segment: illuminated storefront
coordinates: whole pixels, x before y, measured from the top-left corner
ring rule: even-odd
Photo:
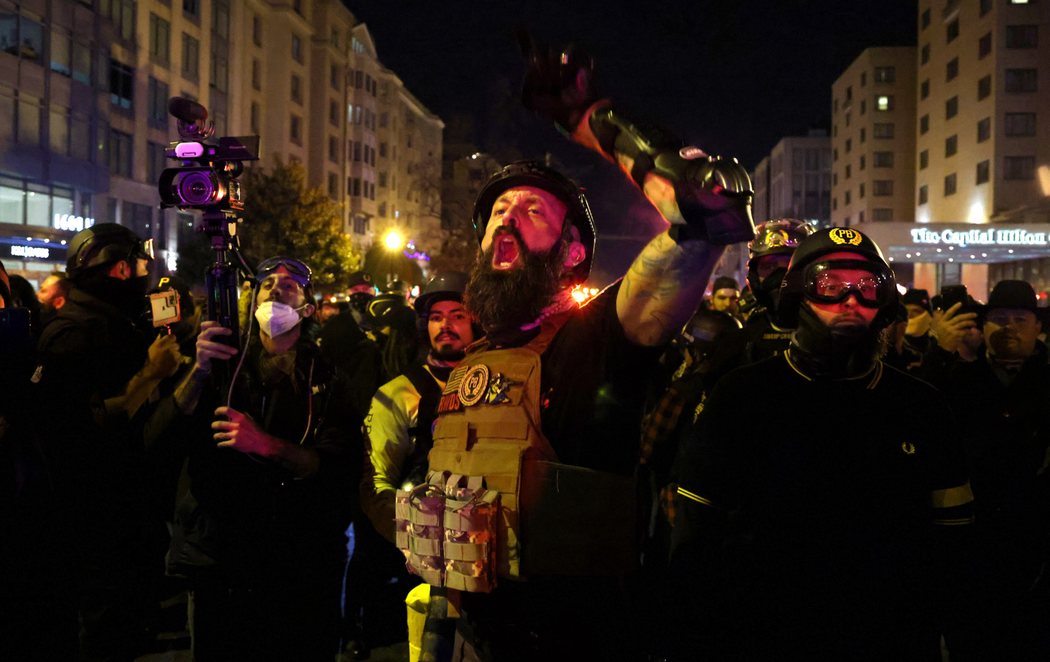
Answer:
[[[964,283],[975,298],[985,300],[992,285],[1003,279],[1019,279],[1028,281],[1040,292],[1050,290],[1050,223],[1005,224],[1001,223],[979,225],[956,223],[913,224],[909,223],[868,223],[858,227],[876,241],[893,264],[900,280],[908,285],[936,292],[945,284]]]
[[[0,177],[0,259],[9,273],[22,275],[36,287],[51,271],[63,271],[65,267],[68,243],[77,232],[96,223],[90,212],[90,196],[65,187],[41,185],[9,177]]]

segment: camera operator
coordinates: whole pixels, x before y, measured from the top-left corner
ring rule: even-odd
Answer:
[[[274,257],[260,263],[244,353],[226,343],[232,331],[213,321],[203,322],[196,348],[196,362],[185,380],[157,414],[175,416],[163,442],[177,444],[189,458],[190,490],[178,505],[168,563],[169,573],[186,575],[190,581],[194,657],[200,661],[242,659],[271,660],[332,660],[338,648],[341,580],[346,552],[346,534],[362,451],[344,378],[323,359],[311,339],[314,313],[310,267],[292,257]],[[217,361],[238,361],[229,390],[213,382],[212,369]]]
[[[148,266],[152,258],[152,246],[128,229],[113,223],[102,223],[80,232],[71,241],[66,271],[72,286],[66,302],[44,326],[38,345],[39,361],[32,379],[40,387],[37,397],[46,407],[61,408],[62,416],[42,416],[41,426],[55,457],[56,479],[73,520],[81,627],[81,654],[84,659],[129,659],[144,644],[142,620],[147,611],[140,581],[148,562],[143,527],[143,458],[140,428],[130,420],[159,382],[178,367],[178,348],[173,337],[158,338],[152,343],[134,324],[145,308]]]

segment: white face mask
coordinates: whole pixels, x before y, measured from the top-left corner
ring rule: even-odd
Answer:
[[[259,305],[255,312],[255,317],[259,324],[262,331],[272,338],[279,336],[295,328],[303,320],[298,311],[306,307],[294,308],[283,303],[267,301]]]

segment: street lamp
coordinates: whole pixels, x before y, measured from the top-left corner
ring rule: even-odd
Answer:
[[[400,251],[404,245],[405,241],[403,237],[397,230],[392,228],[385,233],[382,240],[386,249],[392,252]]]

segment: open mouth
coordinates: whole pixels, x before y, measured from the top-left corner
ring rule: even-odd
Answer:
[[[520,254],[520,249],[517,240],[511,235],[506,234],[500,236],[495,239],[492,264],[493,268],[499,270],[504,270],[512,268],[519,260]]]

